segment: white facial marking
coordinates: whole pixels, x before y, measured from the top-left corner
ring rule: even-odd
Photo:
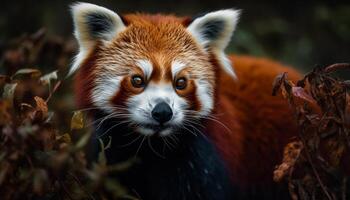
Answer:
[[[177,95],[173,88],[171,83],[166,84],[164,83],[157,83],[159,84],[150,83],[142,93],[134,96],[129,99],[128,104],[129,111],[132,115],[131,118],[135,123],[142,124],[158,125],[159,123],[153,119],[151,114],[153,109],[158,103],[162,102],[166,102],[171,107],[173,114],[172,119],[164,124],[167,125],[181,125],[184,117],[183,109],[187,107],[187,104],[185,100]],[[171,127],[165,129],[160,131],[159,135],[164,136],[169,135],[172,131]],[[145,134],[145,131],[137,131],[142,134]],[[154,132],[152,134],[156,133],[152,129],[148,129]],[[149,132],[147,129],[147,134]]]
[[[176,60],[172,62],[171,69],[172,73],[172,77],[175,77],[177,73],[184,69],[186,66],[186,64],[180,61],[176,61]]]
[[[213,95],[209,90],[208,88],[210,87],[209,83],[205,80],[196,80],[197,90],[197,95],[200,101],[202,108],[201,106],[201,111],[199,112],[201,116],[205,116],[209,114],[213,108]]]
[[[162,130],[160,133],[160,136],[167,136],[171,134],[172,133],[171,129],[164,129],[166,130]]]
[[[113,108],[112,110],[113,105],[109,102],[119,89],[120,85],[120,80],[121,82],[122,77],[112,76],[108,76],[104,75],[106,76],[102,76],[96,80],[96,86],[92,91],[92,100],[95,105],[99,107],[106,112],[109,113],[113,112]]]
[[[153,69],[152,63],[148,60],[139,60],[135,63],[138,64],[136,65],[140,67],[145,75],[146,78],[149,79],[152,73]]]
[[[146,128],[137,128],[137,132],[138,132],[146,136],[149,136],[154,134],[154,131],[152,129]]]

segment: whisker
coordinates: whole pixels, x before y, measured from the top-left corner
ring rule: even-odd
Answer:
[[[163,138],[166,143],[168,144],[169,148],[170,149],[174,149],[176,146],[172,143],[170,141],[169,142],[165,136],[164,138]],[[169,140],[171,138],[169,134],[168,138],[169,136]]]
[[[164,147],[168,147],[170,150],[171,148],[168,144],[167,139],[164,137],[161,138],[164,144],[163,146],[163,155],[164,153],[165,148]]]
[[[187,126],[182,126],[182,128],[186,129],[188,131],[196,137],[197,137],[197,134],[194,132],[193,132],[186,127]]]
[[[108,117],[112,115],[113,114],[109,114],[109,115],[101,117],[95,120],[88,124],[87,123],[87,127],[91,126],[98,122],[99,121],[103,120],[103,119]]]
[[[149,136],[148,139],[148,144],[151,149],[155,154],[163,159],[165,159],[165,157],[161,155],[157,152],[156,151],[152,146],[151,141]]]
[[[224,123],[220,122],[216,116],[213,115],[215,114],[210,114],[212,115],[204,116],[200,116],[200,118],[205,119],[207,119],[217,123],[227,130],[229,133],[233,133],[232,132]],[[197,114],[198,116],[199,112],[197,111],[189,110],[185,110],[184,113],[188,113],[194,115],[192,114]],[[186,117],[191,117],[189,116],[188,116]]]
[[[134,158],[136,158],[138,153],[142,146],[142,145],[146,138],[146,136],[143,136],[143,138],[135,154]]]
[[[119,123],[114,125],[108,129],[102,134],[99,136],[97,137],[99,138],[103,137],[105,135],[112,129],[116,127],[121,124],[131,122],[128,120],[124,121],[122,121]]]
[[[139,136],[130,142],[126,144],[119,146],[117,147],[123,148],[128,146],[132,144],[138,140],[138,139],[142,137],[142,135],[139,135]]]

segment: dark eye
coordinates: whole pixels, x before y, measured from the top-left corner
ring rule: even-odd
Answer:
[[[132,77],[131,82],[134,87],[139,88],[144,87],[144,81],[142,77],[137,75],[136,75]]]
[[[187,84],[187,80],[184,78],[180,78],[176,80],[175,86],[177,90],[182,90],[186,88]]]

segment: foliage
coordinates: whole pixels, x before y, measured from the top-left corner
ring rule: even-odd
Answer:
[[[135,199],[114,179],[108,175],[112,172],[117,172],[127,169],[130,163],[107,167],[103,151],[99,156],[99,162],[90,165],[85,155],[85,148],[90,140],[90,134],[84,126],[86,126],[82,112],[78,111],[67,113],[71,116],[71,123],[64,126],[70,128],[67,132],[63,132],[55,121],[55,112],[48,106],[52,97],[62,86],[62,73],[56,70],[43,75],[41,71],[35,68],[22,68],[30,67],[40,59],[45,59],[44,55],[48,55],[48,51],[42,51],[45,47],[52,45],[52,40],[46,38],[45,31],[41,30],[35,34],[21,38],[14,43],[13,47],[5,52],[2,64],[10,74],[13,69],[19,69],[11,75],[0,75],[0,91],[2,95],[0,99],[0,198],[6,200],[21,199],[115,199],[123,197],[123,199]],[[54,58],[67,60],[68,54],[61,54]],[[56,48],[62,48],[67,43],[61,43]],[[54,63],[60,63],[56,59]]]
[[[286,145],[284,152],[283,162],[276,169],[274,173],[274,181],[280,181],[284,178],[288,179],[290,192],[292,199],[348,199],[350,194],[350,190],[348,182],[350,158],[349,159],[350,141],[350,86],[349,81],[343,81],[332,77],[331,73],[340,69],[350,69],[350,64],[340,63],[323,68],[317,67],[311,72],[306,74],[304,78],[295,84],[287,79],[287,74],[279,75],[276,79],[273,90],[274,95],[280,90],[293,109],[299,126],[300,132],[297,139]]]
[[[1,58],[0,67],[0,72],[8,75],[0,75],[0,194],[3,199],[134,199],[115,179],[110,178],[111,172],[119,172],[129,168],[130,162],[115,166],[107,166],[103,151],[99,156],[99,162],[90,165],[86,156],[85,149],[90,139],[90,135],[82,111],[61,110],[68,107],[65,95],[73,96],[66,92],[70,84],[64,73],[76,47],[75,43],[70,40],[46,36],[45,30],[41,29],[33,35],[25,35],[10,42]],[[275,169],[274,180],[279,181],[287,179],[292,199],[344,199],[349,198],[349,184],[347,178],[349,174],[350,161],[349,157],[350,135],[350,86],[349,81],[344,81],[333,78],[330,74],[335,70],[341,68],[350,68],[345,64],[339,64],[323,68],[317,67],[296,84],[287,79],[287,74],[283,74],[277,77],[273,89],[274,95],[280,90],[293,109],[300,128],[299,136],[285,147],[283,162]],[[103,150],[109,147],[101,142]]]

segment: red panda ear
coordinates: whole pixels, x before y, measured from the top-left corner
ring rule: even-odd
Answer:
[[[106,8],[98,6],[93,4],[87,3],[76,3],[71,6],[71,10],[73,17],[75,31],[75,35],[78,40],[80,45],[86,48],[97,40],[104,40],[108,41],[113,39],[116,35],[118,33],[125,29],[125,26],[121,18],[114,12]]]
[[[237,24],[240,14],[240,10],[229,9],[225,10],[222,10],[211,12],[200,17],[194,19],[189,25],[186,29],[190,32],[200,45],[207,49],[209,49],[214,53],[215,53],[224,69],[227,73],[234,77],[235,75],[230,62],[226,57],[224,50],[230,41]]]
[[[80,51],[78,55],[75,63],[70,70],[69,74],[73,73],[78,67],[78,61],[79,57],[83,57],[94,45],[98,41],[111,41],[119,33],[124,30],[126,26],[121,18],[114,12],[110,10],[103,7],[88,3],[76,3],[71,6],[71,12],[73,17],[74,25],[74,32],[77,39],[80,47]]]

